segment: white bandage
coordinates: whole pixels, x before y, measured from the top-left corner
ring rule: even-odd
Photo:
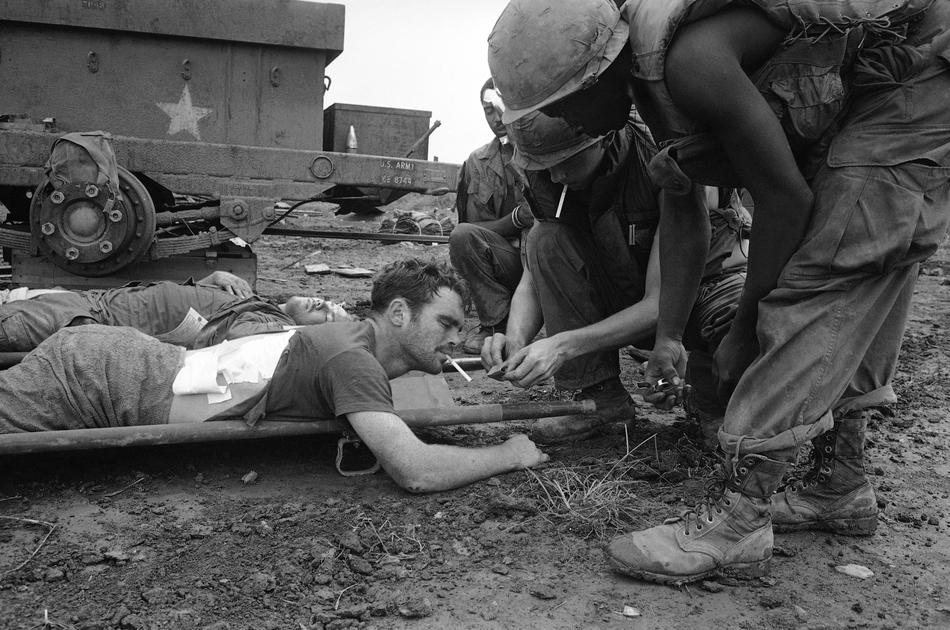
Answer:
[[[499,92],[495,89],[485,89],[483,93],[483,101],[492,105],[498,112],[502,114],[506,111],[506,107]]]

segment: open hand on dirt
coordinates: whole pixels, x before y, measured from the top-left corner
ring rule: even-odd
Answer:
[[[508,438],[504,444],[515,456],[519,468],[530,468],[536,466],[549,460],[549,455],[540,450],[534,442],[524,434],[514,434]]]

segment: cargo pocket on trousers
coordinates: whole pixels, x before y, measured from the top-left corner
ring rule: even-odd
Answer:
[[[893,167],[865,167],[868,174],[865,184],[855,196],[838,200],[840,209],[849,208],[848,215],[829,266],[830,271],[837,274],[858,272],[883,273],[926,259],[935,251],[944,238],[950,213],[950,168],[921,163],[906,163]]]

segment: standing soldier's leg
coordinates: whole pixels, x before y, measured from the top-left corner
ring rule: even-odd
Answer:
[[[864,449],[870,408],[897,401],[891,383],[896,367],[902,333],[906,325],[918,264],[908,269],[905,287],[876,336],[851,382],[834,410],[834,427],[813,440],[812,467],[799,479],[793,480],[772,498],[772,522],[776,532],[821,529],[845,534],[868,535],[876,530],[878,509],[876,497],[865,472]]]

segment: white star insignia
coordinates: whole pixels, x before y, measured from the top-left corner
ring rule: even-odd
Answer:
[[[197,140],[201,140],[198,121],[214,112],[212,108],[197,107],[193,105],[188,84],[186,83],[178,103],[155,103],[171,118],[167,134],[171,136],[181,132],[186,132],[190,134]]]

